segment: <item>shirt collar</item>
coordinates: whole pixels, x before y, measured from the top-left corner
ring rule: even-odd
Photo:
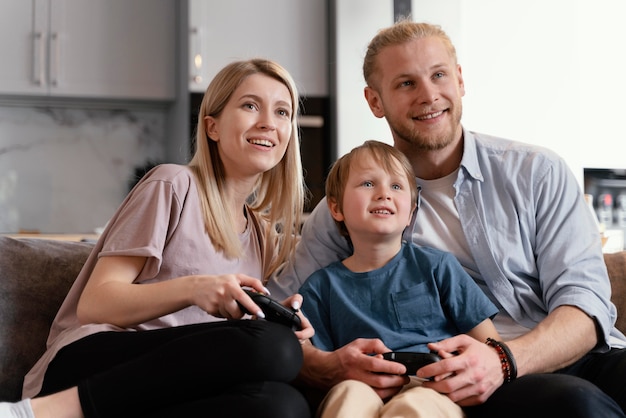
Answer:
[[[483,181],[484,179],[478,160],[477,152],[476,139],[471,131],[463,128],[463,141],[464,147],[463,156],[461,162],[461,166],[464,170],[464,172],[472,178],[479,181]]]

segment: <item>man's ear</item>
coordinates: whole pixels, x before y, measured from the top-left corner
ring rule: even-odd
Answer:
[[[459,86],[459,90],[461,94],[461,96],[465,96],[465,89],[464,82],[463,78],[461,65],[458,65],[457,63],[457,75]]]
[[[380,98],[379,93],[369,86],[366,86],[364,89],[365,98],[373,114],[378,118],[384,117],[384,110],[382,105],[382,101]]]
[[[327,204],[329,208],[331,215],[335,221],[340,222],[344,221],[344,218],[342,213],[339,208],[339,206],[336,200],[335,199],[327,198]]]
[[[219,142],[218,120],[211,116],[204,116],[204,122],[205,130],[207,137],[215,142]]]

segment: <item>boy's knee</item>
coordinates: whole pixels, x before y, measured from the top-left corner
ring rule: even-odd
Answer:
[[[319,408],[318,416],[322,418],[327,417],[345,416],[350,417],[377,416],[379,411],[383,404],[377,393],[368,385],[360,381],[354,380],[345,380],[334,386],[327,394]]]

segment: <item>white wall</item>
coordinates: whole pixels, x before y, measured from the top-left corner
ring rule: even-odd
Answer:
[[[448,32],[456,46],[466,85],[463,122],[469,129],[545,146],[554,150],[564,157],[582,185],[583,167],[604,168],[626,168],[626,140],[620,121],[626,110],[626,78],[621,74],[626,65],[626,49],[622,44],[626,36],[626,26],[621,22],[626,14],[626,3],[622,0],[474,0],[442,0],[429,2],[413,0],[413,19],[439,24]],[[387,125],[371,116],[362,95],[363,81],[360,69],[364,48],[378,29],[392,23],[392,0],[364,5],[356,0],[337,0],[338,18],[346,33],[337,37],[342,53],[338,55],[338,66],[342,71],[338,81],[338,156],[370,137],[390,141]]]
[[[334,8],[336,32],[335,41],[336,56],[330,58],[336,66],[336,90],[333,98],[336,102],[337,156],[341,156],[368,139],[375,139],[392,143],[391,134],[384,119],[376,119],[371,113],[363,95],[364,81],[362,74],[362,64],[368,42],[379,29],[389,25],[393,22],[393,0],[364,1],[360,0],[335,0]]]

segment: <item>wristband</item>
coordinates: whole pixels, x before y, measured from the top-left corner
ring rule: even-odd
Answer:
[[[504,377],[504,382],[509,383],[517,377],[517,369],[514,357],[513,357],[512,353],[508,347],[504,342],[498,341],[491,338],[487,338],[486,343],[489,346],[494,348],[497,352],[501,362],[502,370]]]

